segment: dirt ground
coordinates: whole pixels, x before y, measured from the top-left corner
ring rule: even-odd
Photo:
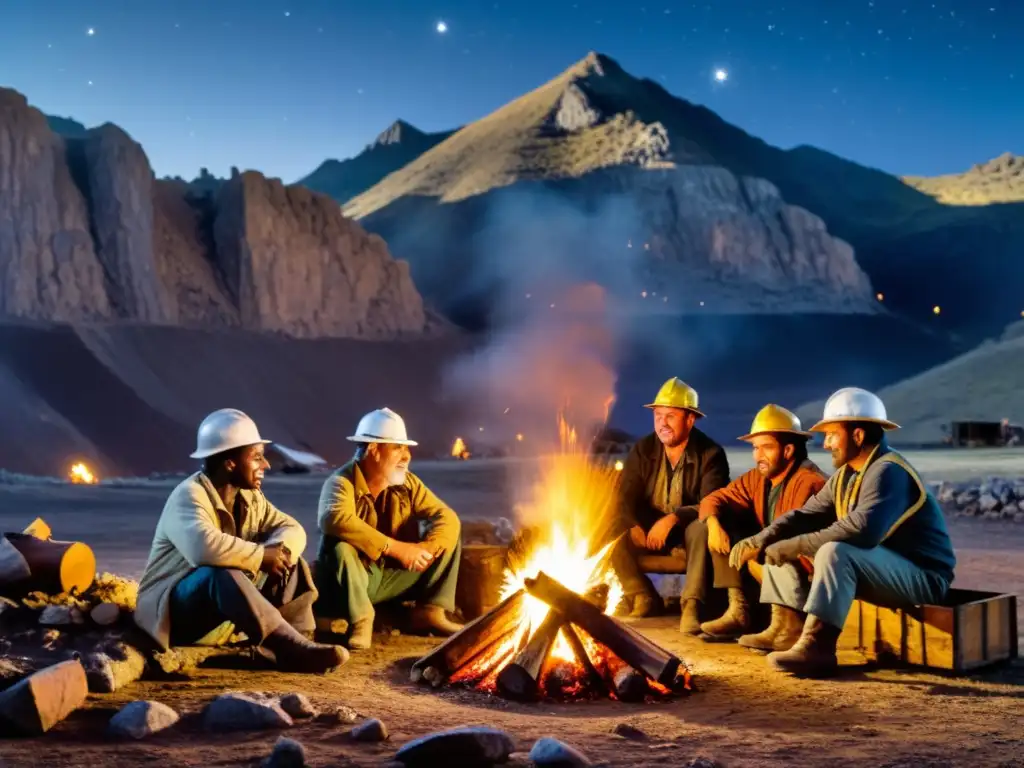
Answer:
[[[488,725],[508,730],[524,752],[541,736],[554,736],[581,748],[592,760],[608,765],[683,765],[701,755],[729,766],[1024,766],[1024,662],[965,677],[871,668],[854,656],[844,657],[845,675],[833,681],[799,681],[770,671],[763,657],[735,646],[706,644],[677,634],[674,616],[638,621],[635,626],[690,665],[698,690],[686,698],[646,706],[606,702],[522,705],[470,691],[428,690],[408,682],[408,668],[437,640],[380,634],[371,651],[354,654],[349,665],[326,677],[206,668],[187,681],[140,682],[119,693],[91,695],[87,706],[42,738],[0,742],[0,756],[8,765],[213,766],[258,765],[280,733],[208,734],[195,717],[207,701],[225,690],[302,691],[325,713],[342,704],[387,723],[391,739],[382,745],[354,744],[346,738],[347,727],[327,717],[297,725],[286,733],[305,744],[309,766],[365,766],[386,764],[402,743],[435,730],[462,725]],[[95,547],[101,568],[136,575],[144,562],[151,532],[169,485],[155,484],[133,488],[54,488],[0,487],[0,528],[15,531],[39,514],[51,524],[57,538],[83,538]],[[949,523],[959,559],[955,586],[1012,592],[1024,597],[1024,526],[1012,523],[954,519]],[[508,467],[496,463],[424,464],[416,467],[427,482],[468,518],[509,514]],[[112,742],[102,732],[117,707],[135,699],[158,699],[187,715],[174,729],[137,744]],[[910,455],[930,480],[945,476],[1024,475],[1024,455]],[[322,478],[282,478],[268,481],[267,495],[314,531],[316,498]],[[634,742],[609,733],[621,721],[642,729],[650,738]],[[734,472],[747,468],[738,454]]]

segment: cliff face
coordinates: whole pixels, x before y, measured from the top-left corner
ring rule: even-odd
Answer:
[[[236,174],[226,183],[188,185],[181,181],[155,179],[143,148],[114,125],[56,135],[45,117],[15,91],[0,89],[0,223],[0,315],[27,319],[72,322],[111,320],[191,327],[240,327],[301,337],[335,336],[377,338],[427,331],[428,319],[406,264],[393,260],[382,240],[343,217],[334,201],[299,187],[289,187],[255,173]]]
[[[948,205],[987,205],[995,203],[1018,203],[1024,201],[1024,156],[1016,156],[1010,153],[1005,153],[984,163],[976,165],[964,173],[929,177],[903,177],[905,183]]]

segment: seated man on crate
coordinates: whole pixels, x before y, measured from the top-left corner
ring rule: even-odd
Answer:
[[[225,643],[236,631],[244,633],[249,641],[272,653],[282,670],[322,673],[346,663],[349,654],[343,647],[310,642],[314,626],[312,606],[316,596],[308,566],[299,558],[306,545],[306,534],[299,523],[273,506],[261,492],[264,471],[270,467],[264,456],[264,444],[253,420],[237,409],[221,409],[207,416],[199,426],[195,459],[203,459],[203,469],[180,483],[171,493],[158,521],[151,552],[139,586],[135,622],[163,648],[180,645]]]
[[[640,571],[637,558],[647,552],[663,552],[685,542],[687,554],[687,572],[683,591],[680,631],[694,635],[699,633],[698,604],[706,600],[708,589],[708,528],[698,517],[698,504],[708,494],[726,485],[729,480],[728,462],[723,448],[693,425],[703,414],[698,408],[698,393],[676,377],[663,384],[653,403],[644,406],[653,410],[654,432],[636,443],[627,458],[621,475],[618,505],[618,530],[627,531],[611,557],[622,585],[624,596],[620,614],[628,610],[631,617],[652,615],[660,599],[650,580]]]
[[[749,433],[737,439],[751,443],[755,467],[720,489],[704,497],[699,506],[699,518],[706,523],[708,530],[708,546],[715,565],[715,588],[728,588],[729,603],[725,614],[718,619],[701,624],[702,638],[707,641],[739,640],[741,645],[768,650],[788,650],[800,636],[802,621],[794,621],[796,614],[782,606],[772,605],[772,622],[765,632],[757,635],[745,635],[751,628],[751,613],[743,587],[741,571],[730,567],[728,560],[732,542],[757,533],[788,512],[801,507],[825,485],[826,477],[808,457],[807,442],[812,433],[803,431],[796,415],[781,406],[769,403],[756,414]],[[755,577],[760,582],[760,572]]]
[[[776,519],[765,531],[736,543],[729,557],[734,567],[763,556],[764,564],[761,600],[806,615],[799,641],[789,650],[769,653],[769,663],[779,670],[807,676],[829,676],[837,670],[836,645],[854,598],[893,608],[941,602],[954,576],[955,558],[942,511],[915,470],[900,454],[888,447],[885,432],[899,427],[888,419],[882,400],[870,392],[853,387],[837,390],[826,403],[822,420],[810,429],[825,434],[825,448],[831,452],[836,471],[821,491],[800,508]],[[802,557],[813,558],[813,579],[796,563]]]
[[[408,439],[404,420],[392,410],[385,408],[366,414],[349,440],[360,444],[352,460],[331,475],[322,488],[317,517],[321,534],[315,573],[320,596],[315,607],[318,628],[329,631],[344,631],[338,624],[347,624],[349,649],[365,649],[371,646],[375,604],[401,597],[417,600],[411,619],[414,630],[448,636],[462,628],[448,618],[445,611],[453,611],[461,550],[461,525],[456,514],[409,471],[410,447],[418,444]]]

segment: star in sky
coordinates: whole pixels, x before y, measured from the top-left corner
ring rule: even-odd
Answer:
[[[719,68],[714,71],[714,79],[718,82],[724,82],[728,79],[729,75],[728,71],[722,68]]]
[[[95,29],[91,27],[89,29],[88,27],[86,34],[89,36],[94,36],[95,34]]]
[[[445,34],[448,30],[448,26],[446,22],[442,20],[437,22],[436,27],[436,31],[441,34]]]

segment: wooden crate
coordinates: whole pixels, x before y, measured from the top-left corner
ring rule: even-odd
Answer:
[[[1018,658],[1017,599],[1015,595],[969,590],[951,589],[942,605],[921,605],[905,610],[885,608],[857,599],[848,616],[838,643],[838,649],[862,652],[869,660],[892,661],[944,671],[962,673],[998,662]]]

